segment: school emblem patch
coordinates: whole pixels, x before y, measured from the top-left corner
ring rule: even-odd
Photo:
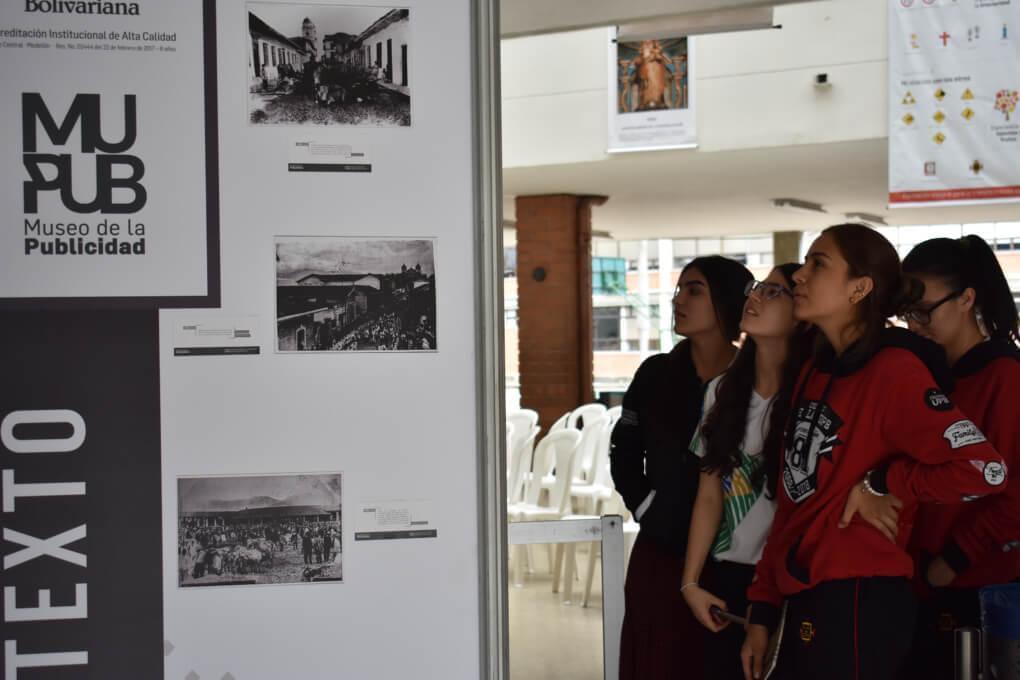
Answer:
[[[798,503],[811,496],[817,490],[818,458],[826,458],[831,464],[834,447],[842,443],[838,437],[838,431],[844,422],[828,404],[821,404],[815,400],[799,404],[794,415],[794,425],[786,436],[783,472],[783,482],[787,495],[793,502]]]

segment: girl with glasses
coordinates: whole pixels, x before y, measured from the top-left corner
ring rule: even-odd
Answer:
[[[746,590],[750,584],[774,515],[780,444],[794,385],[809,350],[810,336],[805,325],[796,321],[793,312],[793,274],[800,266],[792,263],[776,267],[763,282],[749,281],[745,288],[746,300],[739,329],[748,335],[731,366],[707,387],[701,424],[690,448],[701,460],[701,474],[690,527],[681,591],[694,616],[707,628],[705,679],[739,680],[743,677],[739,654],[743,638],[742,627],[728,623],[714,608],[744,617],[747,606]],[[710,553],[712,560],[702,587],[702,572]]]
[[[908,655],[916,602],[909,582],[914,564],[906,548],[908,528],[918,502],[953,502],[1002,492],[1006,482],[1004,462],[979,429],[945,398],[946,368],[938,347],[903,329],[887,328],[887,319],[918,299],[918,285],[903,278],[896,249],[879,233],[863,225],[845,224],[827,228],[811,246],[804,265],[794,275],[794,316],[815,326],[821,335],[819,346],[796,385],[783,441],[776,514],[748,596],[751,603],[746,637],[741,653],[746,680],[761,677],[769,633],[779,624],[779,608],[785,599],[786,611],[773,678],[780,680],[893,680]],[[847,498],[853,488],[856,494],[896,495],[905,507],[899,517],[878,529],[858,516],[847,521]]]
[[[924,298],[903,314],[912,332],[939,343],[945,350],[957,382],[951,401],[974,422],[1010,465],[1020,463],[1020,356],[1017,311],[1010,288],[994,253],[979,236],[967,236],[961,239],[936,238],[917,245],[903,261],[904,272],[924,284]],[[1020,578],[1020,552],[1014,549],[1020,537],[1020,482],[1008,486],[1003,494],[967,503],[921,504],[909,546],[916,560],[915,584],[922,597],[911,662],[916,677],[953,679],[953,629],[980,625],[978,589],[984,586],[1010,582]]]
[[[683,602],[679,577],[683,569],[689,523],[699,478],[698,462],[687,449],[699,421],[705,384],[723,372],[735,356],[745,283],[752,278],[750,272],[734,260],[713,256],[694,259],[682,271],[673,300],[674,332],[685,337],[670,353],[654,355],[642,363],[625,394],[622,414],[612,433],[611,466],[613,482],[641,528],[632,551],[625,586],[625,613],[622,632],[619,677],[623,680],[673,680],[686,672],[700,676],[703,654],[700,627]]]

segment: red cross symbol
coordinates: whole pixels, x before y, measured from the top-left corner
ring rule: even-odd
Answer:
[[[943,46],[947,46],[949,38],[951,37],[948,33],[944,31],[940,36],[938,36],[942,41],[943,42]]]

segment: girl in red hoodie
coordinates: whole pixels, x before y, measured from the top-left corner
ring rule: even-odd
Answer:
[[[794,395],[785,435],[777,512],[750,590],[750,621],[741,654],[746,679],[760,678],[769,634],[779,621],[779,607],[786,601],[786,614],[773,679],[881,680],[895,678],[908,652],[914,623],[915,600],[909,582],[914,563],[906,548],[907,532],[890,526],[894,542],[859,517],[840,527],[848,493],[864,477],[866,494],[894,494],[905,504],[897,524],[908,526],[919,502],[952,502],[994,494],[1005,489],[1006,466],[980,430],[944,397],[951,381],[938,347],[904,330],[887,328],[886,320],[919,297],[904,280],[896,251],[884,237],[864,225],[845,224],[827,228],[811,247],[804,266],[795,274],[795,317],[814,324],[824,338],[814,359],[807,364]]]
[[[1020,356],[1017,312],[1010,288],[993,251],[979,236],[968,236],[961,239],[936,238],[917,245],[904,260],[904,272],[924,284],[924,298],[903,315],[912,331],[943,346],[957,382],[951,401],[976,424],[1009,465],[1020,462],[1020,421],[1017,417],[1017,406],[1020,402]],[[1010,484],[1003,494],[966,503],[920,505],[909,546],[917,564],[915,583],[922,597],[908,678],[953,679],[953,630],[958,627],[980,626],[978,588],[1020,579],[1020,484]]]

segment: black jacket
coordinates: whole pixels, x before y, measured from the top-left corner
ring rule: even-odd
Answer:
[[[686,551],[688,530],[699,481],[699,463],[688,448],[700,419],[705,387],[698,376],[691,358],[689,342],[683,341],[668,354],[653,355],[641,364],[624,397],[622,414],[612,434],[611,467],[614,484],[633,514],[654,488],[656,495],[640,520],[643,535],[681,555]]]

